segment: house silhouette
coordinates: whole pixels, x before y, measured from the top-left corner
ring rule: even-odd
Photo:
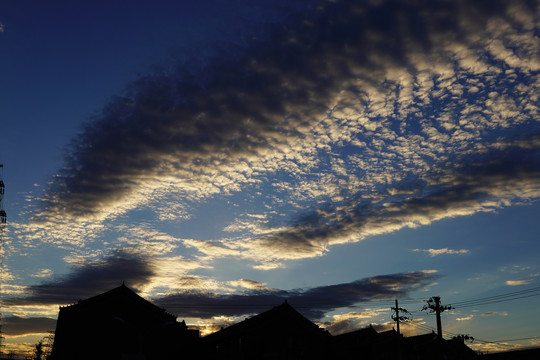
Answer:
[[[294,359],[331,359],[331,344],[332,336],[325,330],[321,328],[303,316],[286,302],[258,315],[209,335],[201,339],[198,348],[198,357],[202,359],[281,359],[285,360]]]
[[[94,359],[137,360],[164,359],[173,357],[183,348],[187,348],[198,339],[198,330],[188,330],[184,321],[178,323],[175,316],[170,314],[141,297],[123,284],[116,288],[85,300],[80,300],[75,304],[60,308],[55,334],[55,338],[51,355],[52,360],[81,360]]]

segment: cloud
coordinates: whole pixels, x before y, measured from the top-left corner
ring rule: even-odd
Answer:
[[[348,283],[316,287],[308,289],[280,290],[275,289],[254,291],[241,294],[222,294],[196,291],[176,293],[156,299],[155,302],[180,317],[193,318],[211,318],[218,315],[227,316],[235,316],[258,313],[281,303],[286,300],[306,316],[313,319],[321,319],[325,313],[338,308],[347,307],[365,301],[405,296],[409,292],[433,283],[439,276],[434,274],[422,272],[413,272],[372,277]]]
[[[101,260],[93,261],[87,261],[75,268],[69,275],[40,284],[26,287],[27,296],[4,298],[4,304],[10,306],[59,304],[65,305],[74,303],[78,300],[91,297],[121,285],[125,281],[127,285],[136,288],[142,287],[148,283],[154,272],[149,263],[140,258],[118,252]]]
[[[8,336],[18,336],[28,334],[33,334],[46,333],[50,331],[54,331],[56,327],[56,319],[44,317],[38,317],[24,318],[16,316],[8,316],[2,318],[2,331]]]
[[[375,276],[352,282],[305,289],[281,290],[267,287],[265,283],[247,279],[222,282],[189,273],[194,269],[201,268],[200,264],[185,260],[181,257],[168,257],[150,258],[119,251],[115,251],[101,260],[75,262],[71,273],[62,277],[56,277],[44,283],[26,286],[23,293],[4,298],[3,302],[10,310],[10,316],[30,318],[34,314],[56,312],[54,305],[62,305],[73,304],[78,300],[92,297],[116,287],[123,282],[153,302],[182,317],[207,319],[221,316],[232,317],[261,312],[286,300],[312,318],[322,318],[326,312],[339,308],[352,306],[358,302],[406,296],[410,292],[432,285],[440,276],[431,270]],[[238,287],[243,290],[238,293]]]
[[[480,314],[480,316],[488,317],[493,316],[508,316],[508,313],[506,312],[488,312]]]
[[[32,277],[41,278],[47,278],[52,276],[53,272],[51,269],[41,269],[38,273],[31,275]]]
[[[499,269],[502,272],[508,272],[512,274],[520,274],[518,273],[529,271],[531,268],[531,266],[523,265],[515,265],[511,266],[504,266]]]
[[[506,285],[511,286],[516,286],[527,285],[533,282],[531,281],[533,280],[509,280],[505,282]]]
[[[514,199],[536,197],[540,194],[540,164],[535,151],[529,152],[525,145],[505,146],[504,152],[497,151],[483,155],[472,164],[461,165],[452,169],[452,174],[446,172],[442,178],[438,175],[424,181],[424,186],[401,195],[392,192],[380,194],[371,200],[365,198],[362,192],[340,203],[329,203],[292,220],[293,225],[278,232],[273,231],[265,236],[257,237],[247,245],[255,253],[287,259],[319,256],[325,253],[329,245],[358,241],[369,236],[387,233],[406,227],[419,227],[444,218],[467,215],[482,211],[493,211],[512,202]],[[536,143],[538,139],[534,137],[522,141],[526,144]]]
[[[260,291],[270,291],[274,290],[267,287],[266,288],[266,283],[263,283],[251,280],[245,279],[239,279],[241,280],[230,281],[228,282],[230,286],[244,288],[246,289]]]
[[[460,318],[456,318],[457,321],[465,321],[472,320],[474,317],[474,315],[468,315],[468,316]]]
[[[453,255],[458,254],[465,254],[469,253],[469,250],[465,249],[456,250],[452,249],[444,248],[440,248],[442,249],[413,249],[410,251],[417,252],[425,252],[429,254],[432,257],[445,254]]]
[[[336,335],[353,331],[358,330],[358,329],[374,323],[377,318],[381,316],[381,313],[388,313],[388,309],[367,309],[357,312],[350,312],[342,314],[333,315],[330,320],[322,323],[323,327],[333,335]],[[378,328],[377,331],[381,331]]]
[[[204,199],[238,192],[268,182],[275,184],[273,199],[302,209],[313,208],[314,214],[298,214],[298,223],[280,234],[257,238],[254,246],[262,248],[273,242],[287,247],[299,245],[290,259],[323,254],[326,244],[349,242],[408,226],[419,226],[449,216],[465,215],[509,204],[515,199],[538,198],[538,80],[534,75],[539,45],[534,32],[538,25],[529,15],[538,9],[525,1],[513,6],[503,1],[454,2],[419,1],[355,3],[338,1],[319,4],[283,27],[270,32],[262,39],[225,52],[196,68],[174,63],[134,81],[123,94],[113,97],[100,114],[91,119],[67,150],[65,164],[41,200],[42,207],[34,219],[37,233],[44,227],[56,228],[55,238],[83,242],[88,237],[72,236],[74,232],[102,231],[100,223],[151,203],[161,221],[190,218],[188,209]],[[514,166],[501,147],[512,147],[522,158]],[[529,139],[519,139],[532,128],[537,128]],[[335,209],[337,216],[321,215]],[[285,252],[275,258],[287,258]]]

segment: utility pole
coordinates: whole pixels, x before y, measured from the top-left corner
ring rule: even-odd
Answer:
[[[396,321],[397,333],[400,334],[400,321],[399,314],[398,299],[395,299],[395,307],[394,309],[396,313],[395,320]]]
[[[441,313],[445,311],[453,309],[453,307],[449,305],[440,305],[440,296],[435,296],[427,300],[426,306],[425,304],[422,310],[430,309],[430,312],[436,314],[437,327],[437,331],[438,339],[442,341],[442,334]]]
[[[395,299],[395,307],[390,308],[395,311],[395,316],[392,316],[392,319],[396,322],[396,326],[398,335],[397,342],[397,359],[399,360],[403,359],[402,346],[401,341],[402,343],[402,340],[400,332],[400,321],[410,320],[410,318],[409,317],[400,315],[400,311],[403,313],[410,314],[407,310],[399,307],[398,304],[398,299]]]
[[[398,299],[395,299],[395,307],[390,308],[395,311],[395,316],[392,316],[392,318],[396,323],[397,333],[400,334],[400,321],[403,321],[410,320],[410,318],[406,316],[400,316],[400,311],[407,314],[410,314],[407,310],[398,306]]]

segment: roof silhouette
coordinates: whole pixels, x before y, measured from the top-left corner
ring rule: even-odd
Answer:
[[[198,330],[188,330],[185,322],[177,322],[175,316],[168,313],[163,309],[146,300],[123,284],[122,285],[100,294],[60,308],[52,352],[52,360],[88,360],[98,358],[104,360],[142,358],[149,360],[169,358],[175,355],[178,346],[185,347],[198,339]],[[88,340],[98,336],[100,340],[93,343],[92,351],[82,351],[88,348]]]
[[[202,338],[200,344],[201,358],[206,359],[314,359],[327,359],[331,345],[331,336],[328,332],[312,322],[297,311],[285,301],[284,303],[269,310],[228,327]]]
[[[77,311],[94,307],[106,306],[110,307],[115,306],[125,307],[128,304],[132,304],[138,307],[142,307],[147,311],[153,312],[157,315],[167,316],[174,320],[177,318],[173,315],[167,313],[165,309],[159,307],[153,304],[139,295],[122,283],[122,285],[100,294],[84,300],[80,300],[75,304],[69,305],[61,308],[64,312]]]
[[[284,303],[262,313],[235,324],[229,326],[220,330],[220,331],[207,335],[204,339],[212,339],[227,336],[232,336],[238,333],[245,331],[250,328],[268,325],[270,323],[288,324],[293,321],[306,327],[316,331],[325,331],[321,328],[312,322],[301,314],[285,301]]]

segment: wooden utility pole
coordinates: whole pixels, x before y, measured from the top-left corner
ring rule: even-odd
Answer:
[[[442,341],[442,332],[441,313],[445,311],[445,310],[449,310],[453,309],[453,307],[449,305],[441,305],[440,302],[440,298],[439,296],[435,296],[427,300],[427,304],[424,306],[422,310],[425,310],[430,309],[433,314],[433,311],[436,315],[437,327],[437,331],[438,339]]]
[[[396,326],[398,335],[397,342],[397,356],[398,360],[399,360],[403,359],[402,348],[402,343],[401,345],[402,340],[400,332],[400,321],[410,320],[410,318],[409,317],[400,315],[400,310],[402,314],[403,313],[410,314],[407,310],[399,307],[398,304],[398,299],[395,299],[395,307],[390,308],[395,311],[395,316],[392,316],[392,320],[396,321]]]
[[[435,298],[434,296],[435,303],[435,307],[437,326],[437,333],[440,341],[442,338],[442,329],[441,316],[441,312],[445,310],[441,310],[440,301],[440,297],[436,296]]]
[[[400,334],[400,323],[399,314],[398,299],[395,299],[395,304],[396,320],[397,333]]]
[[[400,334],[400,321],[410,320],[410,318],[406,316],[402,316],[401,317],[400,312],[410,314],[407,310],[398,306],[398,301],[399,300],[395,299],[395,307],[390,308],[395,311],[395,316],[392,316],[392,318],[396,323],[397,333]]]

